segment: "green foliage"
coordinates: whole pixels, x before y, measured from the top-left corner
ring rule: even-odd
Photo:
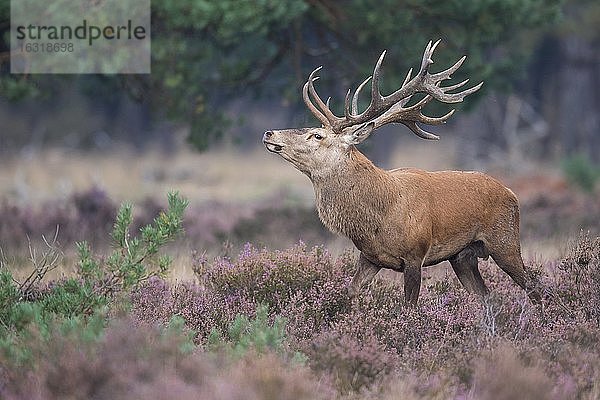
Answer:
[[[6,321],[8,321],[10,317],[10,313],[14,305],[19,300],[19,291],[13,280],[12,274],[7,270],[0,268],[0,322],[2,323],[1,327],[6,329],[7,325]]]
[[[183,317],[175,315],[169,321],[162,333],[164,338],[175,338],[179,339],[178,348],[182,354],[187,354],[192,352],[196,347],[194,343],[194,339],[196,335],[195,331],[186,328],[185,321]]]
[[[99,308],[89,315],[75,314],[71,312],[64,314],[49,307],[48,304],[59,305],[61,299],[56,295],[51,295],[52,299],[41,302],[17,302],[10,308],[8,315],[3,316],[3,328],[0,334],[0,351],[7,360],[17,364],[23,364],[31,361],[31,352],[36,348],[42,347],[53,333],[58,332],[62,335],[75,335],[83,340],[90,341],[96,340],[102,335],[106,319],[104,310]]]
[[[41,297],[39,303],[46,312],[52,313],[66,317],[75,317],[86,311],[95,310],[106,304],[107,299],[99,294],[94,292],[92,286],[75,279],[71,278],[55,286],[48,294]]]
[[[600,177],[600,166],[595,165],[588,157],[582,154],[577,154],[567,158],[563,161],[562,166],[563,171],[568,180],[577,187],[586,192],[590,193],[594,191],[597,182]]]
[[[536,31],[555,22],[560,14],[562,0],[453,0],[441,2],[430,0],[411,0],[400,3],[393,0],[374,2],[367,0],[309,2],[302,0],[215,1],[209,0],[152,1],[152,74],[144,77],[115,77],[99,82],[91,94],[107,98],[115,93],[102,88],[111,87],[129,92],[134,98],[146,101],[154,110],[171,119],[187,122],[190,127],[190,140],[197,148],[204,149],[217,140],[228,127],[229,122],[220,109],[229,99],[252,93],[268,98],[285,98],[300,105],[299,86],[316,65],[325,65],[321,91],[333,94],[333,106],[340,108],[346,87],[337,87],[342,82],[359,82],[371,72],[374,62],[383,49],[389,49],[383,87],[389,90],[399,85],[409,67],[417,66],[427,40],[444,39],[436,58],[436,66],[450,65],[462,54],[468,54],[469,60],[456,75],[457,80],[469,76],[475,81],[486,81],[485,90],[507,87],[518,78],[536,40]],[[0,93],[12,99],[31,95],[44,89],[61,90],[54,77],[34,76],[27,79],[7,75],[0,78]],[[8,20],[8,8],[0,9],[0,19]],[[472,101],[482,94],[478,93],[467,100]],[[119,84],[105,82],[111,79]]]
[[[211,331],[207,343],[208,350],[224,350],[228,353],[237,358],[243,357],[248,351],[252,350],[262,355],[268,351],[283,352],[285,339],[285,328],[286,322],[282,317],[276,316],[272,324],[269,324],[269,308],[265,305],[261,305],[257,308],[255,318],[251,320],[245,315],[238,315],[230,325],[226,334],[221,333],[215,328]]]
[[[185,0],[176,2],[154,1],[153,28],[164,29],[163,34],[153,36],[153,69],[151,85],[161,92],[160,106],[171,118],[184,120],[190,123],[190,142],[200,149],[205,149],[222,135],[229,125],[228,119],[219,111],[219,105],[230,97],[238,94],[245,86],[260,83],[276,64],[280,63],[289,29],[304,15],[309,7],[303,1],[293,0],[280,1],[264,0],[250,2]]]
[[[129,229],[133,221],[131,204],[124,204],[117,214],[112,235],[116,250],[105,259],[95,258],[86,242],[77,243],[80,257],[78,278],[65,279],[44,287],[40,281],[57,261],[52,256],[50,262],[37,262],[32,258],[34,273],[22,283],[17,282],[7,268],[0,266],[0,350],[6,359],[16,363],[24,363],[31,359],[31,346],[42,346],[48,338],[58,332],[62,335],[75,335],[79,340],[94,341],[102,335],[105,322],[106,308],[113,294],[133,288],[152,276],[165,274],[171,263],[171,259],[158,253],[160,249],[182,231],[182,217],[188,202],[176,193],[169,193],[168,198],[168,209],[157,216],[152,224],[141,228],[140,237],[131,237]],[[183,321],[174,317],[166,329],[167,335],[183,332]],[[190,351],[195,333],[191,332],[180,336],[186,338],[180,342],[181,351]],[[44,254],[42,260],[54,255],[56,248],[49,245],[50,251]],[[30,277],[35,275],[38,279],[32,285]]]
[[[114,245],[114,251],[105,259],[100,259],[94,256],[89,246],[85,241],[77,243],[79,255],[79,272],[84,281],[91,286],[99,286],[94,284],[100,281],[101,285],[95,289],[105,295],[118,291],[131,289],[153,276],[164,276],[173,262],[168,255],[159,255],[159,249],[175,238],[178,234],[182,232],[183,214],[189,202],[175,192],[168,194],[168,209],[157,216],[153,223],[141,228],[140,233],[141,237],[132,237],[129,230],[133,220],[133,206],[127,203],[123,204],[118,211],[112,234]]]
[[[44,293],[37,293],[38,300],[29,301],[24,295],[10,271],[3,269],[0,273],[0,337],[24,330],[32,323],[36,325],[38,330],[42,332],[47,331],[47,324],[55,318],[69,318],[79,315],[85,310],[92,310],[99,309],[105,302],[103,298],[92,294],[90,288],[75,279],[70,279],[56,283]]]

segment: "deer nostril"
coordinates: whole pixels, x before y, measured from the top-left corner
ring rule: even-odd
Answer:
[[[273,131],[266,131],[264,134],[265,138],[269,138],[273,135]]]

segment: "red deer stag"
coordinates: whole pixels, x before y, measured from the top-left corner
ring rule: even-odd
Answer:
[[[360,251],[357,271],[350,290],[353,295],[370,282],[382,267],[404,273],[405,300],[416,305],[420,289],[422,268],[448,260],[463,286],[469,291],[485,296],[488,291],[478,269],[478,259],[490,256],[521,288],[526,289],[524,264],[520,252],[519,229],[519,205],[514,193],[492,177],[478,172],[443,171],[433,172],[410,168],[386,171],[377,167],[355,147],[369,136],[375,129],[390,123],[402,123],[422,139],[438,140],[437,136],[422,129],[418,124],[440,125],[446,122],[454,110],[441,117],[430,117],[422,113],[423,107],[433,99],[446,103],[456,103],[480,88],[483,83],[459,92],[449,93],[467,84],[468,80],[445,87],[440,86],[463,64],[464,56],[448,69],[437,73],[430,73],[433,52],[440,41],[427,44],[418,73],[412,78],[410,69],[400,89],[387,96],[380,94],[379,85],[384,52],[376,64],[372,75],[360,84],[353,96],[349,89],[345,98],[344,116],[336,116],[316,92],[314,85],[320,67],[312,72],[303,88],[303,99],[311,113],[322,123],[321,127],[266,131],[262,137],[267,150],[278,154],[308,176],[313,183],[319,217],[330,230],[348,236]],[[371,79],[371,102],[363,112],[358,111],[358,94]],[[425,96],[409,106],[411,97],[420,92]],[[532,292],[529,297],[537,299],[538,295]]]

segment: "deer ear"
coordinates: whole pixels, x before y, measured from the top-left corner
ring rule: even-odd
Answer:
[[[361,126],[357,129],[350,133],[346,134],[346,142],[349,144],[356,145],[360,143],[370,136],[374,129],[375,124],[372,120],[371,122],[366,123]]]

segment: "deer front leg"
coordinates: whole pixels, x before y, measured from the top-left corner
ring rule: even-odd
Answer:
[[[420,264],[411,263],[406,265],[404,272],[404,284],[405,300],[407,304],[411,305],[416,306],[419,295],[421,282],[421,268]]]
[[[370,283],[381,268],[367,259],[361,251],[357,265],[357,270],[353,278],[349,291],[349,295],[353,297],[360,293],[362,289]]]

